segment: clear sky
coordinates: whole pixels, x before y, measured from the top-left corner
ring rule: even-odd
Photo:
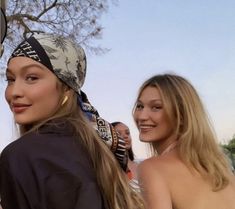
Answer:
[[[120,0],[117,7],[111,7],[108,13],[103,16],[102,23],[104,27],[103,38],[95,43],[111,49],[108,53],[101,56],[87,55],[88,60],[87,77],[83,90],[87,93],[90,100],[104,118],[109,121],[123,121],[130,127],[133,139],[134,151],[138,158],[146,157],[146,145],[139,142],[138,134],[132,118],[132,110],[139,87],[144,80],[157,73],[172,72],[179,74],[189,79],[199,92],[213,123],[220,142],[224,143],[235,134],[235,14],[235,1],[231,0],[199,0],[195,1],[191,0]],[[14,127],[9,110],[3,99],[3,95],[0,95],[0,106],[1,150],[10,140]],[[0,93],[3,94],[4,86],[0,87]]]

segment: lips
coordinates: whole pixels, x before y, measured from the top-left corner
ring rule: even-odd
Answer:
[[[140,124],[138,127],[140,132],[143,132],[141,133],[150,131],[157,126],[153,125],[148,125]]]
[[[14,103],[13,105],[12,103],[12,108],[11,108],[14,113],[21,113],[28,109],[31,105],[25,104]]]

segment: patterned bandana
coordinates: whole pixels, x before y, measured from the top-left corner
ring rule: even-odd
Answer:
[[[11,56],[9,60],[14,57],[27,57],[39,62],[45,66],[50,70],[61,80],[70,87],[76,92],[78,93],[78,103],[85,114],[101,138],[107,145],[114,154],[119,163],[125,171],[127,167],[127,155],[125,147],[125,141],[116,134],[112,125],[100,117],[96,109],[89,102],[85,93],[80,90],[84,82],[86,73],[86,57],[84,51],[80,46],[75,44],[68,39],[60,36],[56,36],[51,34],[46,34],[42,33],[40,34],[35,34],[30,37],[22,42],[14,51]]]
[[[86,95],[82,90],[81,93],[78,97],[78,102],[81,108],[86,115],[89,120],[92,124],[94,128],[98,133],[101,138],[103,139],[110,149],[114,154],[116,158],[119,162],[124,171],[126,171],[127,167],[127,160],[128,158],[125,146],[125,142],[117,133],[114,129],[112,125],[105,120],[99,116],[98,112],[90,103]]]
[[[76,92],[80,95],[80,90],[84,82],[86,73],[86,58],[84,50],[78,45],[68,39],[61,36],[57,36],[50,34],[41,33],[39,34],[35,34],[25,40],[15,49],[10,58],[21,56],[30,58],[41,63],[53,72],[56,76],[70,87]]]

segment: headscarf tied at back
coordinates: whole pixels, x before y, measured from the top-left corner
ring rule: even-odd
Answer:
[[[85,93],[81,91],[81,87],[83,86],[86,74],[86,65],[87,67],[86,57],[85,53],[82,47],[67,38],[52,34],[40,33],[38,34],[34,34],[22,42],[18,46],[13,52],[9,60],[14,57],[27,57],[39,62],[45,66],[50,70],[63,82],[71,88],[77,93],[78,97],[78,103],[85,114],[88,118],[99,135],[102,139],[107,145],[114,154],[123,169],[126,170],[127,165],[127,161],[125,145],[125,141],[117,135],[112,126],[112,125],[99,116],[98,112],[96,110],[90,103]]]
[[[81,93],[78,97],[78,104],[79,102],[81,108],[86,115],[89,120],[92,124],[95,129],[98,133],[99,135],[105,142],[111,150],[115,155],[116,158],[119,162],[122,168],[126,171],[127,167],[127,160],[128,158],[127,153],[125,147],[125,142],[114,129],[114,127],[108,122],[101,117],[100,117],[98,112],[90,103],[86,95],[82,90]]]

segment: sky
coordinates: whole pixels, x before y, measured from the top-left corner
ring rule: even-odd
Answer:
[[[188,79],[198,91],[209,115],[220,143],[225,143],[235,135],[235,17],[235,0],[196,0],[120,0],[117,6],[111,6],[108,12],[102,18],[101,22],[104,29],[102,39],[95,41],[96,44],[110,49],[108,53],[98,56],[88,53],[87,58],[88,63],[86,80],[83,89],[87,94],[90,101],[98,110],[100,115],[108,121],[122,121],[128,125],[132,135],[134,152],[137,158],[144,158],[149,156],[147,145],[139,141],[138,134],[132,116],[132,111],[139,87],[147,78],[160,73],[176,73]],[[13,120],[4,98],[4,85],[0,85],[0,127],[1,131],[0,140],[0,151],[15,138]]]

